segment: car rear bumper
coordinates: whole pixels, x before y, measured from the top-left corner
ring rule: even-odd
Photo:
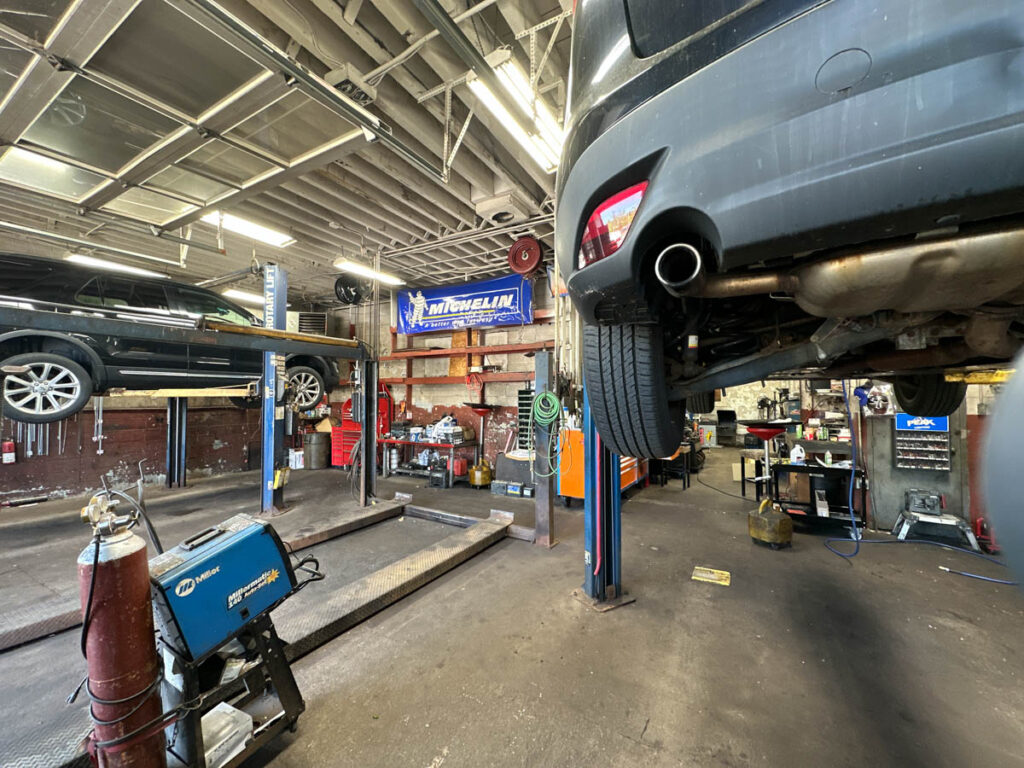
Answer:
[[[968,4],[955,0],[911,0],[882,4],[850,0],[828,3],[783,24],[651,98],[611,126],[583,151],[560,184],[555,243],[571,295],[587,321],[594,322],[599,305],[635,302],[644,249],[669,238],[684,220],[712,245],[721,271],[768,259],[887,238],[1024,211],[1024,16],[1015,0]],[[596,203],[594,190],[616,191],[645,178],[651,182],[626,240],[617,253],[580,271],[575,265],[583,225]],[[635,166],[640,179],[621,171]]]

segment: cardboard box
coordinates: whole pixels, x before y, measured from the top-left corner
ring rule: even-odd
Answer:
[[[341,426],[341,420],[328,416],[316,424],[315,431],[325,433],[331,433],[333,427]]]

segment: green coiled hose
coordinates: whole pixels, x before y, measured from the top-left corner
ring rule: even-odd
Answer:
[[[534,424],[548,430],[548,446],[541,447],[534,444],[534,450],[547,461],[548,472],[540,471],[535,465],[534,472],[535,476],[543,478],[551,477],[557,474],[559,470],[561,449],[561,435],[560,422],[562,414],[562,406],[560,400],[552,391],[542,391],[535,395],[531,409],[531,443],[537,442],[533,439]]]

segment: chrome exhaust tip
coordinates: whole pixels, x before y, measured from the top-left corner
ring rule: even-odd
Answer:
[[[687,292],[687,288],[697,289],[703,273],[703,260],[699,251],[693,246],[687,243],[675,243],[664,248],[656,258],[654,270],[656,277],[669,293],[677,297],[694,293],[694,289]]]

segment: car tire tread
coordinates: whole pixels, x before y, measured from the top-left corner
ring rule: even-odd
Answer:
[[[654,326],[628,325],[586,326],[584,330],[584,377],[591,409],[600,435],[610,449],[621,456],[652,458],[667,456],[675,452],[682,438],[681,409],[674,408],[669,402],[665,378],[660,329]]]
[[[931,417],[949,416],[957,410],[962,402],[966,393],[966,384],[958,382],[947,382],[941,374],[921,374],[898,379],[893,382],[894,394],[902,410],[914,416]]]

